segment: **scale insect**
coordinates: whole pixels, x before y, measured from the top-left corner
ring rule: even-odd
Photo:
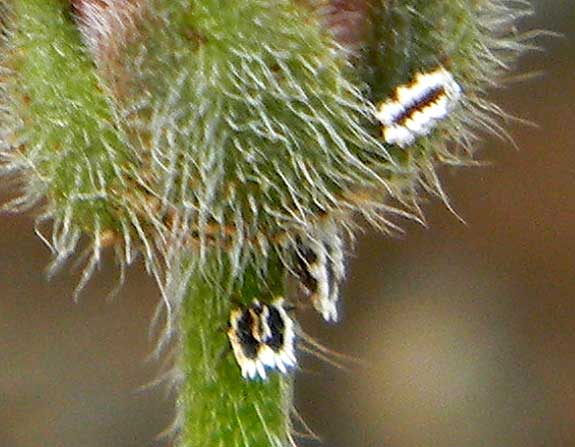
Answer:
[[[289,369],[298,365],[295,353],[296,336],[295,331],[295,323],[288,314],[284,297],[278,297],[268,304],[255,300],[246,307],[233,309],[230,315],[229,328],[227,333],[235,359],[241,369],[242,375],[245,379],[267,378],[267,370],[277,370],[286,375]]]
[[[343,247],[343,240],[336,230],[323,232],[315,239],[305,239],[299,238],[292,250],[293,265],[292,270],[302,289],[309,294],[314,307],[327,322],[336,322],[339,318],[338,311],[339,289],[345,275],[345,269]]]
[[[451,73],[441,66],[431,71],[419,73],[408,83],[396,87],[391,97],[378,105],[375,116],[382,125],[382,135],[386,143],[395,144],[403,148],[409,146],[419,137],[428,135],[436,126],[438,122],[446,118],[458,102],[462,95],[462,89]]]

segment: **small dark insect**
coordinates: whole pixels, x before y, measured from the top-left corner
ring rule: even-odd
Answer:
[[[335,231],[324,231],[315,239],[298,239],[292,252],[293,264],[292,269],[302,288],[310,295],[314,307],[323,317],[327,321],[338,321],[339,286],[343,280],[345,273],[343,242],[340,235]]]
[[[241,370],[243,378],[254,379],[258,376],[263,379],[267,378],[267,369],[278,370],[284,374],[288,372],[288,368],[295,367],[297,363],[295,355],[295,324],[287,312],[284,297],[277,297],[271,304],[262,303],[256,299],[248,307],[232,309],[229,322],[228,337],[236,360]]]

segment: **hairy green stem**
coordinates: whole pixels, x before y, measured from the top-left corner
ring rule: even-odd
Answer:
[[[249,269],[244,274],[241,285],[234,287],[231,293],[213,285],[213,281],[207,281],[199,274],[191,278],[183,305],[181,321],[181,338],[183,345],[181,366],[185,374],[185,382],[179,400],[183,431],[178,445],[182,447],[235,447],[286,446],[290,431],[289,415],[292,399],[292,380],[275,372],[271,372],[267,380],[248,381],[242,378],[240,370],[230,350],[226,334],[227,323],[231,309],[241,303],[248,304],[255,298],[265,302],[283,293],[283,270],[277,260],[264,275]],[[225,277],[220,284],[225,284]]]
[[[15,75],[6,86],[10,96],[9,106],[18,120],[9,127],[8,137],[18,143],[20,158],[11,153],[10,159],[14,164],[13,170],[19,169],[27,173],[28,184],[18,201],[29,206],[47,196],[59,209],[48,207],[45,216],[56,220],[67,220],[62,230],[56,232],[52,245],[56,252],[71,251],[78,238],[78,230],[93,233],[97,239],[103,230],[115,225],[113,214],[118,200],[109,194],[126,160],[126,149],[120,140],[107,99],[100,87],[93,65],[81,44],[80,34],[71,19],[67,3],[60,0],[19,0],[13,4],[14,32],[12,44],[15,50],[8,54],[8,67]]]

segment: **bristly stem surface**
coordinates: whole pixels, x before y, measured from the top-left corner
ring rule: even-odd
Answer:
[[[284,273],[277,259],[264,275],[252,269],[246,270],[241,285],[226,288],[227,273],[218,273],[221,277],[220,285],[215,288],[213,279],[208,281],[200,274],[191,277],[184,302],[180,320],[182,329],[180,337],[183,348],[181,368],[185,376],[179,399],[179,415],[182,429],[177,446],[182,447],[258,447],[263,446],[278,447],[287,445],[290,431],[289,415],[292,403],[292,379],[271,371],[267,380],[245,380],[231,352],[226,334],[227,324],[231,309],[241,304],[248,304],[255,298],[266,301],[283,293]]]

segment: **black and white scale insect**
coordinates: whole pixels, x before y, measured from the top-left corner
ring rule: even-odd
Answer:
[[[310,297],[314,307],[323,317],[327,322],[337,322],[339,317],[338,312],[340,285],[345,275],[344,252],[344,245],[343,240],[335,225],[328,225],[305,237],[298,237],[291,247],[292,271],[300,286]]]
[[[462,89],[451,73],[441,66],[429,72],[418,73],[409,83],[396,87],[391,97],[378,105],[375,116],[382,125],[382,135],[385,141],[390,144],[395,144],[403,148],[410,145],[419,137],[427,135],[435,128],[438,122],[446,118],[455,107],[462,95]]]
[[[297,363],[295,352],[295,324],[287,312],[287,308],[284,298],[278,297],[268,304],[255,299],[249,306],[233,309],[230,315],[229,326],[227,334],[236,360],[241,370],[242,376],[247,379],[267,378],[267,369],[278,370],[283,373],[287,373],[289,368],[295,367]]]

